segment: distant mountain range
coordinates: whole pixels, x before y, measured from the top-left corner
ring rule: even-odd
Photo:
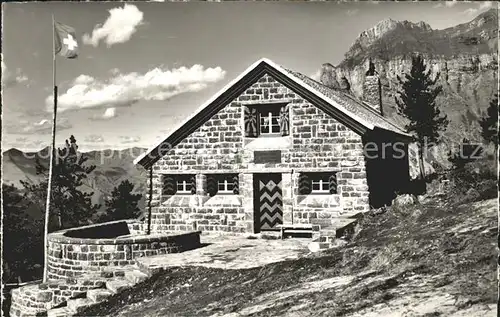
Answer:
[[[407,21],[383,20],[373,27],[361,33],[347,52],[344,59],[336,67],[326,62],[321,69],[321,81],[328,86],[339,87],[348,83],[352,93],[358,97],[362,97],[362,86],[364,82],[369,60],[371,58],[380,77],[383,88],[383,106],[384,114],[394,121],[404,125],[405,121],[397,112],[394,98],[399,88],[397,76],[401,77],[411,69],[411,56],[416,53],[421,54],[433,74],[440,73],[439,83],[443,88],[443,93],[437,98],[437,103],[451,121],[445,136],[445,143],[457,142],[465,138],[481,142],[478,120],[484,113],[497,89],[498,75],[498,9],[490,9],[468,22],[452,27],[440,30],[434,30],[425,22],[414,23]],[[446,164],[445,152],[441,151],[440,156],[432,158],[439,163]]]
[[[95,169],[84,182],[83,191],[94,191],[93,202],[104,205],[105,198],[111,195],[113,188],[118,185],[124,180],[128,180],[134,184],[134,192],[144,194],[146,187],[147,173],[142,167],[133,165],[134,159],[147,150],[135,147],[123,150],[110,150],[83,152],[82,155],[88,157],[86,165],[96,165]],[[36,174],[35,165],[36,158],[39,158],[42,163],[48,167],[49,157],[49,148],[47,147],[37,152],[24,152],[14,148],[9,149],[3,153],[3,181],[8,184],[14,184],[17,188],[22,189],[21,180],[37,183],[43,178]],[[140,207],[144,208],[145,196],[140,203]]]

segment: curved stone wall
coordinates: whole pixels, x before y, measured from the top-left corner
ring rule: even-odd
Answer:
[[[134,259],[138,257],[180,252],[200,247],[200,232],[174,233],[166,233],[147,235],[130,234],[131,230],[126,228],[135,226],[138,222],[126,221],[117,221],[107,223],[76,228],[49,234],[48,267],[48,279],[61,279],[75,277],[83,274],[102,271],[111,266],[122,266],[134,264]]]

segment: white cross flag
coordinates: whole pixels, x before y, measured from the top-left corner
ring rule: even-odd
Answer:
[[[67,25],[55,21],[55,35],[54,40],[55,50],[55,54],[59,54],[64,57],[72,59],[78,57],[78,44],[75,32],[73,28]]]

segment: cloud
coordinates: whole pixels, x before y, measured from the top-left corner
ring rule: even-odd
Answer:
[[[445,7],[450,8],[455,6],[458,2],[455,0],[451,1],[440,1],[432,7],[434,8],[438,8]]]
[[[114,108],[107,108],[102,117],[103,119],[107,119],[114,118],[116,115],[116,109]]]
[[[492,7],[492,2],[490,1],[484,1],[486,2],[482,2],[479,6],[479,10],[481,10],[488,9]]]
[[[30,122],[25,120],[21,120],[17,122],[13,123],[9,123],[5,124],[5,132],[13,134],[50,134],[52,131],[52,119],[41,119],[40,121],[34,122]],[[67,118],[58,118],[56,125],[56,132],[63,130],[70,129],[72,126]]]
[[[58,97],[58,108],[60,112],[77,109],[88,108],[99,108],[103,107],[110,108],[122,106],[129,106],[141,100],[153,100],[162,101],[183,93],[200,91],[204,89],[210,84],[223,80],[226,72],[219,67],[205,69],[200,65],[195,65],[190,68],[182,67],[170,70],[164,70],[157,68],[151,70],[144,74],[140,74],[135,72],[126,74],[117,74],[105,82],[86,75],[81,75],[76,78],[69,89]],[[46,97],[47,110],[52,109],[53,101],[53,95]]]
[[[109,120],[113,118],[117,117],[116,108],[112,107],[111,108],[107,108],[103,114],[99,116],[95,116],[88,119],[95,120]]]
[[[129,136],[120,136],[119,138],[121,139],[121,143],[126,144],[139,142],[141,139],[140,137],[136,136],[135,137]]]
[[[312,79],[318,81],[320,81],[321,76],[321,72],[322,71],[318,70],[317,71],[309,77]]]
[[[97,47],[101,39],[106,43],[108,47],[118,43],[124,43],[130,40],[131,36],[137,31],[137,27],[141,25],[143,20],[143,13],[135,5],[125,4],[124,7],[113,8],[109,10],[109,16],[102,26],[100,25],[95,26],[91,36],[88,34],[84,34],[83,39],[83,43]]]
[[[445,4],[446,7],[452,7],[456,5],[457,3],[457,1],[455,0],[451,1],[446,1]]]
[[[28,78],[22,73],[21,69],[17,68],[16,73],[12,73],[7,67],[4,61],[3,60],[2,59],[1,64],[2,87],[3,88],[5,88],[13,86],[17,84],[23,83],[28,81]],[[2,58],[3,59],[3,55]]]
[[[478,8],[469,8],[461,13],[468,15],[472,15],[476,14],[479,10]]]
[[[478,14],[480,10],[481,11],[486,10],[492,7],[493,3],[490,1],[478,1],[477,4],[476,8],[468,8],[468,9],[463,11],[462,13],[470,16]]]
[[[348,16],[352,16],[356,15],[359,11],[359,9],[349,9],[348,11],[347,9],[346,15]]]
[[[92,134],[85,137],[85,142],[94,143],[100,143],[104,142],[104,138],[100,135]]]

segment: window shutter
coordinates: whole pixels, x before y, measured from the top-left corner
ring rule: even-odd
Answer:
[[[258,135],[258,114],[256,109],[245,106],[243,106],[244,108],[244,120],[245,136],[248,137],[257,137]]]
[[[215,195],[217,193],[218,189],[218,182],[217,178],[213,175],[208,175],[207,178],[207,192],[211,197]]]
[[[329,190],[330,194],[337,194],[337,179],[336,174],[334,174],[329,177]]]
[[[281,134],[282,136],[286,136],[290,134],[289,123],[289,105],[286,105],[280,109],[280,128]]]
[[[301,173],[299,176],[299,194],[304,195],[310,194],[312,190],[311,180],[310,179],[308,175],[304,173]]]
[[[194,175],[190,178],[191,186],[191,194],[196,194],[196,175]]]
[[[233,178],[233,185],[234,183],[233,192],[235,194],[239,194],[239,176],[237,175],[236,174]]]
[[[177,190],[176,178],[170,175],[165,175],[164,177],[164,181],[163,186],[164,194],[169,195],[173,195],[175,194]]]

